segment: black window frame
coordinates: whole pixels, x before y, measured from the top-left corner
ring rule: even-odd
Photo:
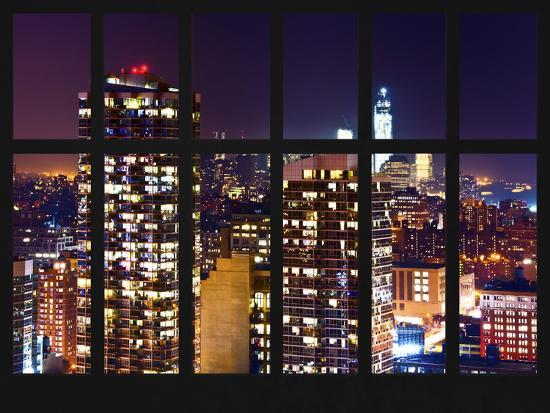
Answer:
[[[3,182],[7,197],[2,204],[3,242],[2,255],[6,264],[12,260],[12,160],[15,153],[91,153],[92,166],[92,369],[88,376],[12,375],[12,302],[10,293],[3,297],[2,319],[6,350],[2,357],[2,379],[7,381],[4,394],[11,395],[24,410],[49,408],[59,412],[55,402],[68,409],[135,408],[188,408],[212,410],[231,408],[284,410],[293,407],[315,411],[338,409],[374,409],[381,411],[397,408],[451,410],[484,408],[503,410],[542,411],[548,382],[547,330],[550,320],[544,295],[546,284],[544,276],[538,277],[538,374],[531,376],[483,376],[460,375],[458,371],[458,267],[458,191],[460,154],[481,153],[531,153],[537,155],[537,233],[542,235],[546,218],[544,174],[549,156],[543,149],[543,139],[550,131],[545,93],[549,86],[549,70],[544,58],[550,45],[550,16],[536,0],[502,0],[498,2],[467,0],[370,1],[244,0],[135,1],[131,3],[84,0],[80,2],[61,0],[46,3],[33,0],[23,0],[6,6],[0,18],[0,53],[4,58],[1,68],[0,129],[3,141]],[[268,153],[271,158],[271,373],[267,375],[193,375],[192,310],[191,270],[192,264],[192,157],[193,153]],[[354,153],[359,155],[360,227],[360,284],[359,317],[360,335],[359,374],[287,376],[282,372],[282,226],[276,224],[282,222],[282,153],[308,153],[313,142],[317,153]],[[103,374],[103,154],[167,152],[179,154],[180,202],[180,371],[179,375],[147,377],[131,375],[121,377]],[[445,153],[447,216],[446,348],[446,375],[372,375],[370,368],[370,303],[371,273],[370,231],[370,179],[371,153]],[[270,140],[192,140],[191,63],[191,14],[200,12],[249,12],[270,14],[271,55]],[[534,140],[459,140],[459,14],[464,13],[527,13],[537,14],[538,69],[537,136]],[[91,18],[91,78],[92,140],[13,140],[13,15],[20,13],[88,13]],[[104,140],[103,109],[104,90],[103,43],[104,13],[176,13],[179,21],[180,119],[179,139],[168,141]],[[283,140],[283,50],[282,21],[284,14],[293,12],[356,13],[358,21],[358,138],[353,140]],[[374,13],[440,13],[445,14],[446,74],[446,139],[374,141],[372,137],[371,31],[369,23]],[[543,274],[547,265],[544,254],[545,238],[538,236],[538,274]],[[11,292],[13,280],[7,272],[1,279],[2,291]]]

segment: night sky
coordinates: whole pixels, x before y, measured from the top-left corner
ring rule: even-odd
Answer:
[[[170,86],[177,87],[179,78],[178,52],[179,38],[178,20],[176,15],[168,14],[111,14],[105,16],[104,25],[104,62],[105,72],[112,72],[119,73],[121,68],[127,68],[147,63],[150,72],[162,77]]]
[[[283,24],[284,118],[284,137],[292,139],[324,138],[335,139],[338,128],[351,128],[357,138],[357,19],[355,15],[341,14],[337,15],[323,14],[290,14],[284,16]]]
[[[536,137],[537,55],[537,38],[536,16],[525,14],[502,14],[496,15],[482,14],[480,15],[462,15],[460,22],[460,133],[463,138],[507,139],[527,139]]]
[[[463,137],[534,137],[536,129],[536,19],[533,15],[471,15],[461,17],[461,125]],[[294,14],[284,16],[284,132],[286,138],[334,138],[337,129],[349,125],[357,136],[357,28],[355,15]],[[264,138],[268,136],[269,120],[269,26],[267,15],[195,15],[193,19],[193,87],[202,94],[202,130],[205,137],[212,137],[212,130],[226,131],[228,137]],[[14,22],[14,130],[16,138],[75,138],[77,134],[77,93],[89,88],[90,44],[89,16],[70,14],[15,15]],[[373,91],[382,84],[388,88],[392,96],[395,136],[399,138],[440,137],[443,129],[443,17],[436,15],[376,15],[373,19]],[[105,71],[119,71],[121,67],[144,63],[174,86],[178,84],[178,24],[175,15],[112,14],[105,18]],[[532,175],[518,170],[512,173]]]
[[[398,139],[422,138],[427,139],[440,139],[445,137],[445,24],[443,15],[403,14],[378,14],[372,18],[372,79],[373,99],[375,103],[378,90],[382,87],[387,87],[392,104],[393,138]]]
[[[88,90],[90,77],[90,19],[88,15],[80,14],[20,14],[14,16],[14,46],[13,50],[14,96],[14,138],[73,139],[78,137],[78,92]]]
[[[532,154],[462,154],[460,157],[460,169],[461,173],[477,176],[488,176],[492,178],[515,180],[527,182],[534,186],[536,183],[536,155]]]
[[[256,14],[195,14],[192,19],[192,80],[193,90],[201,93],[201,138],[213,138],[213,131],[226,132],[226,139],[239,139],[243,136],[250,139],[269,138],[270,94],[270,57],[269,16]]]

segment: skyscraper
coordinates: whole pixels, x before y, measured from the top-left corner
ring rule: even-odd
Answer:
[[[117,154],[104,156],[105,178],[105,266],[104,270],[105,288],[105,354],[104,367],[106,373],[177,373],[179,368],[178,344],[179,340],[178,275],[179,256],[178,221],[178,157],[172,154]],[[178,90],[170,87],[158,77],[149,73],[148,68],[145,65],[105,76],[105,137],[115,139],[173,139],[179,136],[178,103]],[[90,300],[89,253],[83,253],[81,275],[79,279],[78,316],[78,372],[87,372],[89,368],[89,353],[90,337],[89,328]],[[80,221],[79,244],[89,246],[89,158],[81,156],[81,186],[83,197],[79,211]],[[90,138],[88,92],[79,93],[80,105],[79,117],[81,138]],[[199,131],[199,94],[193,94],[193,132]],[[195,264],[193,278],[200,277],[199,267]]]
[[[428,181],[433,178],[433,157],[431,153],[415,153],[415,169],[414,173],[415,179],[415,184],[417,188],[421,182]]]
[[[392,233],[390,215],[391,187],[391,178],[383,174],[373,174],[371,191],[372,201],[372,303],[371,307],[372,315],[372,373],[388,373],[392,371],[393,367],[392,337],[393,323],[392,298]]]
[[[393,139],[391,105],[391,101],[388,95],[388,91],[384,86],[378,91],[377,100],[374,106],[374,112],[373,116],[374,126],[374,139]],[[382,164],[388,160],[391,154],[374,154],[372,165],[372,172],[380,172]]]
[[[325,154],[297,160],[284,166],[283,175],[283,368],[285,373],[356,373],[358,360],[358,267],[357,263],[358,233],[358,196],[357,155],[329,155]]]
[[[389,157],[389,159],[381,165],[381,171],[391,177],[391,184],[392,190],[404,190],[409,187],[411,179],[411,165],[406,155],[400,155],[394,154]]]

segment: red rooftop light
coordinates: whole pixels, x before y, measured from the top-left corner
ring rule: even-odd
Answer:
[[[136,66],[131,67],[131,73],[134,74],[144,74],[148,72],[149,69],[148,66],[144,64],[138,67]]]

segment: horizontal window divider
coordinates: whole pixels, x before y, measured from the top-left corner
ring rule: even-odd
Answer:
[[[131,5],[131,10],[128,9],[128,4],[103,0],[99,1],[88,0],[77,3],[70,0],[59,0],[54,3],[45,3],[38,0],[26,0],[7,6],[12,13],[83,13],[101,10],[105,13],[123,13],[131,11],[137,13],[237,13],[241,12],[266,13],[277,11],[283,13],[326,12],[339,13],[348,13],[363,10],[369,10],[376,13],[400,12],[413,13],[442,13],[452,10],[472,13],[495,12],[495,6],[501,12],[524,12],[537,11],[541,4],[536,0],[528,0],[520,2],[513,0],[500,0],[497,5],[493,2],[481,2],[473,0],[466,0],[458,2],[452,1],[427,0],[412,2],[405,0],[397,0],[382,2],[372,2],[366,4],[355,0],[341,0],[337,2],[318,2],[313,3],[309,0],[275,0],[259,2],[252,0],[234,0],[229,3],[222,0],[190,0],[186,2],[174,2],[170,0],[161,0],[154,2],[143,0],[134,0]]]

